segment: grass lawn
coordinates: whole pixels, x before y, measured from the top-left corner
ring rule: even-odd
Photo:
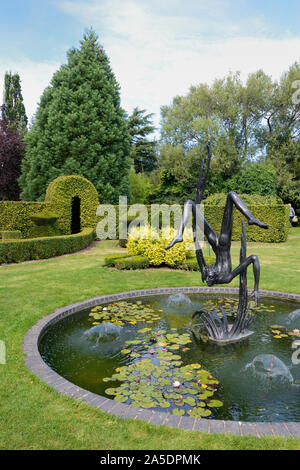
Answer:
[[[148,424],[141,421],[119,419],[67,397],[60,396],[25,367],[22,349],[22,343],[27,330],[41,318],[59,307],[100,295],[144,288],[178,286],[196,286],[201,284],[200,273],[159,269],[151,269],[143,271],[118,271],[103,267],[103,259],[106,254],[124,250],[117,248],[115,241],[104,241],[88,251],[53,259],[16,265],[0,266],[0,340],[4,340],[7,348],[7,365],[0,365],[0,449],[94,449],[117,450],[127,449],[158,450],[185,449],[189,450],[216,449],[300,449],[300,439],[273,437],[256,438],[251,436],[213,435]],[[267,289],[300,293],[300,228],[290,229],[288,242],[281,244],[262,244],[248,243],[248,254],[258,254],[261,264],[261,289]],[[234,241],[232,249],[233,261],[238,261],[240,244]],[[249,274],[249,287],[253,286],[253,278]],[[238,278],[231,285],[238,286]]]

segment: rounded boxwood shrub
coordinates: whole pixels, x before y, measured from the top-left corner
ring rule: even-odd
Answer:
[[[79,198],[80,202],[80,220],[81,230],[90,227],[95,227],[97,222],[96,211],[99,204],[98,194],[95,187],[90,181],[83,177],[78,175],[72,175],[68,176],[61,176],[52,181],[48,187],[46,192],[45,201],[50,209],[59,216],[58,225],[63,234],[71,234],[72,210],[72,202],[75,197]]]

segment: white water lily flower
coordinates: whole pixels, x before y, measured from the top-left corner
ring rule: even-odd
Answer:
[[[181,384],[180,383],[179,381],[175,381],[173,384],[174,389],[175,388],[179,388]]]

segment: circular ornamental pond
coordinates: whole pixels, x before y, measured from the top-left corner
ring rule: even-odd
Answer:
[[[80,388],[129,406],[162,412],[175,416],[244,422],[300,422],[300,368],[296,349],[300,347],[300,304],[296,295],[290,299],[269,297],[267,291],[262,292],[261,305],[257,308],[252,304],[253,314],[257,315],[251,326],[253,334],[241,342],[219,346],[208,341],[191,322],[192,313],[201,309],[216,309],[219,303],[233,321],[237,306],[236,289],[221,289],[181,288],[177,289],[162,289],[115,295],[92,300],[86,309],[86,304],[79,305],[66,315],[52,318],[50,324],[46,322],[38,335],[38,350],[45,363],[58,374]]]

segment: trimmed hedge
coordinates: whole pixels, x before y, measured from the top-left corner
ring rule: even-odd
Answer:
[[[43,202],[10,201],[0,201],[0,231],[21,231],[22,235],[22,238],[32,238],[35,236],[34,233],[36,229],[36,225],[31,218],[32,216],[40,213],[48,209],[48,205]]]
[[[50,183],[46,192],[45,201],[50,210],[58,214],[59,218],[57,223],[59,228],[63,234],[71,234],[72,204],[72,198],[77,196],[80,200],[80,214],[81,230],[90,227],[96,227],[97,220],[99,220],[96,216],[96,211],[99,204],[98,194],[95,187],[90,181],[83,177],[78,175],[72,175],[68,176],[62,176],[57,178]]]
[[[115,267],[118,269],[144,269],[149,267],[149,261],[147,257],[137,256],[131,256],[126,253],[115,254],[109,255],[105,257],[104,265],[108,267]]]
[[[140,256],[127,256],[129,257],[124,257],[116,259],[115,262],[115,267],[118,269],[145,269],[149,267],[149,262],[148,258]]]
[[[2,240],[6,240],[21,239],[22,237],[21,231],[4,231],[0,232],[0,237]]]
[[[261,229],[256,226],[245,224],[247,241],[258,242],[283,242],[287,240],[289,225],[289,206],[284,204],[280,199],[274,196],[244,195],[240,195],[255,217],[270,226],[268,230]],[[216,194],[209,197],[204,201],[205,218],[218,234],[220,231],[227,194]],[[236,241],[240,241],[241,233],[241,228],[242,214],[234,207],[234,214],[232,240]],[[116,213],[116,239],[119,239],[119,207],[114,205]],[[151,224],[151,207],[146,205],[148,213],[148,220]],[[120,240],[120,246],[127,247],[127,240]],[[173,227],[174,217],[171,212],[170,222]],[[134,218],[131,216],[130,221]]]
[[[104,265],[108,267],[114,267],[118,269],[145,269],[151,267],[148,257],[138,255],[132,256],[128,255],[128,253],[120,253],[118,254],[112,254],[105,257]],[[182,269],[192,271],[200,271],[200,270],[196,257],[188,259],[183,263],[175,267],[178,269]],[[205,257],[206,263],[210,265],[215,263],[215,257],[211,256]],[[168,266],[165,262],[160,266]],[[174,265],[168,267],[174,268]]]
[[[28,260],[46,259],[52,257],[75,252],[85,248],[95,239],[95,232],[93,228],[88,228],[77,234],[51,237],[29,239],[25,239],[13,241],[4,241],[0,242],[0,264],[16,263]]]
[[[124,258],[128,258],[128,253],[117,253],[119,254],[115,254],[107,255],[104,260],[104,265],[107,267],[113,267],[115,266],[115,262],[117,259]]]
[[[193,258],[189,258],[179,267],[182,269],[188,270],[191,271],[200,271],[200,267],[199,266],[196,258],[195,257]],[[211,257],[205,257],[205,260],[208,265],[210,265],[214,264],[216,260],[215,257],[209,256]]]
[[[280,199],[273,196],[266,196],[264,197],[256,195],[240,195],[254,216],[261,221],[269,225],[269,229],[265,230],[253,225],[249,226],[245,223],[247,241],[258,242],[273,242],[277,243],[286,241],[289,228],[289,206],[284,204]],[[206,198],[204,208],[205,218],[216,232],[220,233],[222,219],[227,195],[225,194],[216,194]],[[243,215],[234,207],[232,240],[240,242],[242,222]]]
[[[57,224],[58,215],[50,212],[41,211],[43,212],[31,215],[29,220],[33,220],[34,226],[31,232],[31,238],[38,238],[43,237],[56,236],[60,235],[60,231]]]

